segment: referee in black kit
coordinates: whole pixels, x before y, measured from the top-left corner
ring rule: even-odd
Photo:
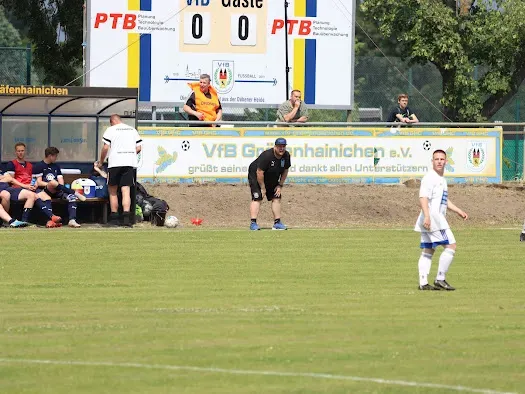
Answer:
[[[274,224],[271,230],[286,230],[287,228],[281,221],[281,190],[287,177],[291,162],[290,153],[286,150],[287,142],[285,138],[277,138],[275,141],[275,146],[261,153],[256,160],[251,163],[249,167],[248,177],[251,193],[252,201],[250,205],[250,211],[251,219],[250,230],[255,231],[260,229],[257,223],[257,218],[263,196],[266,195],[267,200],[272,202],[272,210],[274,218]]]

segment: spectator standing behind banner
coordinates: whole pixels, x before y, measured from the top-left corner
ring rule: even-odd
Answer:
[[[108,158],[108,185],[111,214],[109,224],[111,226],[120,226],[118,210],[119,206],[118,197],[118,189],[120,189],[122,197],[123,216],[121,222],[123,226],[132,227],[130,220],[131,194],[131,187],[135,185],[135,170],[138,164],[137,155],[141,150],[142,144],[142,140],[135,128],[122,123],[120,116],[115,114],[110,117],[110,126],[105,132],[103,136],[103,141],[104,145],[101,150],[99,162],[96,162],[96,167],[101,168],[107,156]]]
[[[290,96],[290,100],[286,101],[279,106],[277,114],[278,117],[277,122],[298,123],[304,123],[308,121],[308,110],[305,104],[301,100],[301,91],[297,90],[293,90]]]
[[[419,121],[417,117],[408,106],[408,94],[400,94],[398,97],[398,107],[391,112],[387,121],[390,122],[415,123],[418,123]]]
[[[222,118],[222,107],[216,90],[210,85],[210,76],[207,74],[201,74],[199,82],[190,83],[188,84],[192,90],[192,92],[183,108],[190,120],[207,121],[220,121]],[[216,125],[204,124],[195,125],[201,127],[216,127]]]

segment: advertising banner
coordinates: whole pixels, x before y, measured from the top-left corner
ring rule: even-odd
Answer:
[[[431,157],[434,150],[441,149],[447,153],[446,177],[452,182],[501,183],[501,148],[502,138],[500,129],[421,129],[413,128],[409,130],[372,128],[324,129],[302,128],[297,130],[272,128],[268,129],[230,129],[140,128],[144,143],[138,173],[138,177],[146,181],[169,182],[222,182],[235,183],[246,182],[248,167],[264,150],[272,148],[277,137],[286,137],[292,164],[288,176],[289,182],[302,183],[398,183],[408,179],[421,178],[432,168]]]

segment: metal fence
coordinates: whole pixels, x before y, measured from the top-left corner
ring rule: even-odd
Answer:
[[[0,83],[6,85],[31,85],[32,55],[31,47],[29,45],[26,47],[0,47]]]

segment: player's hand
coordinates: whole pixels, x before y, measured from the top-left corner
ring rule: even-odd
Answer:
[[[204,114],[200,112],[196,112],[196,115],[195,115],[198,119],[202,121],[203,119],[204,121]]]
[[[430,217],[425,217],[424,219],[423,226],[425,229],[430,230],[431,224],[431,222]]]
[[[279,185],[275,187],[274,192],[274,196],[276,197],[280,197],[281,195],[281,186]]]
[[[458,213],[458,215],[464,219],[465,220],[469,219],[468,218],[468,214],[465,212],[460,210]]]
[[[294,104],[295,109],[296,108],[299,108],[301,103],[301,102],[300,100],[296,100]]]
[[[32,185],[24,185],[24,188],[31,191],[35,191],[36,189],[36,187]]]

